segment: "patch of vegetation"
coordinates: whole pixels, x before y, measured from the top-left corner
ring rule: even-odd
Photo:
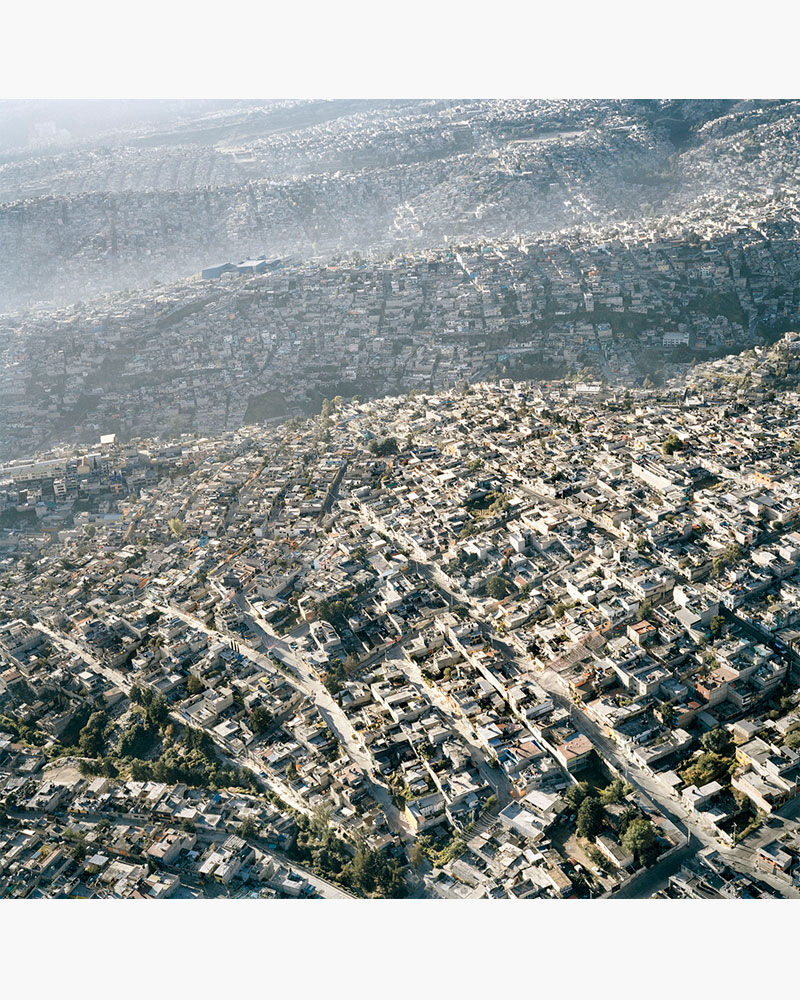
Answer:
[[[477,553],[466,553],[462,550],[458,554],[457,558],[446,564],[445,568],[445,572],[452,576],[457,573],[461,573],[469,578],[480,569],[480,562]]]
[[[734,758],[723,756],[717,753],[709,751],[702,754],[681,772],[681,776],[685,783],[701,786],[715,780],[725,783],[729,780],[730,775],[737,765]]]
[[[442,867],[449,862],[454,860],[461,856],[466,848],[465,842],[460,837],[454,837],[445,847],[438,851],[433,851],[430,855],[432,863],[437,867]]]
[[[346,679],[346,671],[344,666],[340,660],[336,658],[330,661],[329,668],[325,673],[323,677],[323,683],[330,694],[334,696],[338,695],[342,688]]]
[[[8,716],[0,715],[0,732],[8,733],[14,741],[19,743],[37,747],[42,745],[46,742],[47,738],[46,734],[33,725],[22,723]]]
[[[650,821],[641,817],[630,821],[622,838],[622,844],[634,857],[638,865],[648,867],[654,863],[660,852],[655,832]]]
[[[513,589],[505,577],[499,574],[495,574],[488,578],[485,585],[486,593],[488,596],[496,600],[501,600],[507,596]]]
[[[606,815],[603,805],[598,799],[590,795],[583,799],[578,809],[576,829],[579,836],[592,840],[600,833],[606,823]]]
[[[187,726],[179,738],[172,740],[165,733],[165,746],[159,757],[151,761],[131,756],[106,757],[82,762],[81,769],[83,773],[113,776],[126,772],[134,780],[142,781],[151,780],[173,784],[184,783],[189,786],[215,789],[232,787],[256,791],[260,789],[254,774],[245,769],[239,769],[223,764],[218,758],[213,740],[207,733]]]
[[[632,786],[628,784],[621,779],[616,778],[607,786],[600,791],[600,799],[603,804],[620,804],[633,790]]]
[[[346,624],[347,618],[356,612],[356,606],[350,597],[335,599],[324,598],[314,604],[314,612],[317,617],[335,626],[342,626]]]
[[[612,876],[618,874],[618,869],[595,845],[591,844],[586,847],[585,852],[590,861],[607,875]]]
[[[318,808],[311,818],[301,814],[297,816],[298,834],[290,856],[307,865],[319,876],[333,882],[362,897],[386,898],[401,898],[407,896],[407,892],[401,864],[382,851],[370,848],[363,839],[359,841],[354,852],[346,845],[345,841],[334,833],[329,823],[326,811]]]
[[[0,512],[0,529],[6,529],[13,530],[26,529],[31,530],[35,529],[38,523],[38,519],[35,510],[31,507],[25,507],[21,511],[16,509],[16,507],[9,507]]]
[[[131,757],[140,759],[144,758],[153,750],[159,735],[158,727],[154,726],[142,715],[138,713],[133,713],[129,722],[120,735],[116,749],[118,757]]]
[[[368,449],[370,453],[378,457],[384,457],[388,455],[397,453],[398,449],[397,440],[393,437],[388,437],[381,440],[374,439],[369,442]]]
[[[202,680],[194,674],[190,674],[186,684],[188,695],[194,695],[199,694],[206,690],[206,686]]]
[[[248,719],[248,724],[253,733],[260,735],[268,731],[272,724],[273,720],[273,714],[264,706],[258,705],[252,711]]]
[[[110,730],[108,716],[104,709],[91,714],[80,732],[78,746],[82,755],[90,757],[98,757],[103,755],[105,751],[105,744],[109,729]]]

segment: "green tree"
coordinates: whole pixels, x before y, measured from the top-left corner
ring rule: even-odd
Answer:
[[[738,562],[742,557],[743,553],[739,545],[735,541],[727,546],[726,547],[723,554],[727,562],[732,563]]]
[[[618,822],[620,834],[624,834],[631,822],[640,816],[639,810],[633,805],[628,805],[621,814]]]
[[[320,804],[315,807],[310,820],[310,827],[315,836],[322,837],[329,831],[330,825],[330,810],[325,806]]]
[[[622,841],[623,845],[634,857],[639,865],[650,866],[656,859],[659,852],[655,833],[649,820],[638,818],[631,821],[624,834]]]
[[[564,793],[563,798],[572,808],[577,809],[590,793],[589,785],[585,782],[580,782],[576,784],[569,786]]]
[[[347,617],[352,614],[355,609],[355,605],[350,597],[335,599],[324,598],[316,602],[314,606],[314,611],[319,618],[334,625],[346,623]]]
[[[718,754],[724,756],[730,753],[732,745],[731,737],[727,730],[720,726],[718,726],[703,734],[700,741],[704,749],[714,754]]]
[[[147,721],[152,727],[157,728],[163,725],[169,719],[169,705],[164,695],[149,688],[145,688],[143,700],[144,714]]]
[[[258,834],[258,827],[255,819],[251,816],[246,816],[238,828],[238,833],[242,838],[249,839],[255,838]]]
[[[346,676],[344,665],[337,658],[330,662],[329,668],[323,676],[323,683],[329,693],[335,696],[340,692],[343,686]]]
[[[677,451],[683,450],[684,446],[683,442],[673,433],[667,437],[662,447],[662,450],[665,455],[670,456]]]
[[[79,749],[83,755],[91,757],[99,757],[103,755],[105,746],[104,734],[108,721],[107,715],[103,710],[92,713],[81,731],[78,743]]]
[[[374,439],[369,442],[368,449],[372,454],[379,457],[383,457],[388,455],[397,453],[398,449],[397,440],[393,437],[388,437],[380,441]]]
[[[577,831],[579,835],[591,840],[602,830],[606,816],[602,803],[594,797],[587,797],[580,804],[577,815]]]
[[[721,615],[716,615],[712,617],[710,624],[710,632],[713,639],[718,639],[722,633],[725,623],[725,618]]]
[[[261,735],[269,729],[273,721],[273,714],[264,706],[259,705],[254,708],[250,714],[249,719],[249,726],[254,734]]]
[[[202,680],[195,674],[190,674],[187,683],[187,692],[191,695],[196,695],[206,690],[206,686]]]
[[[153,747],[157,736],[157,730],[141,715],[137,712],[132,714],[130,720],[117,741],[117,755],[124,757],[133,757],[142,758],[146,757]]]
[[[491,794],[484,802],[482,806],[482,812],[487,813],[494,809],[497,805],[498,801],[496,794]]]
[[[626,795],[630,793],[633,788],[620,778],[615,778],[601,793],[601,803],[608,804],[619,803],[623,801]]]
[[[415,869],[419,870],[427,855],[424,847],[418,838],[409,850],[409,859],[410,863]]]
[[[496,600],[501,600],[507,595],[509,588],[506,580],[502,575],[496,574],[489,577],[486,583],[486,592],[488,596]]]
[[[669,702],[665,701],[660,704],[659,708],[663,724],[668,727],[674,726],[676,718],[676,713],[673,705]]]
[[[168,521],[168,525],[175,538],[183,538],[185,535],[185,527],[183,522],[177,518],[173,518]]]

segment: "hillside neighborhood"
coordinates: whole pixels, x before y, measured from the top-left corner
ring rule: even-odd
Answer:
[[[788,334],[772,345],[694,365],[657,388],[496,379],[368,401],[324,399],[316,417],[243,427],[214,437],[185,432],[170,441],[105,435],[88,448],[63,447],[6,464],[0,471],[0,889],[4,896],[177,898],[213,895],[298,897],[585,898],[640,896],[707,898],[798,897],[800,733],[796,643],[800,618],[800,453],[796,445],[800,335]]]

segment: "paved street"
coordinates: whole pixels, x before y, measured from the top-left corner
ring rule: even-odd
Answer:
[[[240,605],[246,612],[248,625],[260,634],[267,649],[280,652],[282,660],[292,669],[301,687],[314,701],[321,716],[340,744],[365,775],[372,796],[382,807],[392,830],[405,839],[410,836],[410,829],[392,800],[391,793],[377,775],[374,761],[344,712],[327,690],[314,669],[282,639],[271,630],[266,622],[255,615],[244,597],[240,594]],[[378,654],[365,662],[364,667],[369,666],[371,661],[376,661],[384,654]]]
[[[473,763],[477,768],[482,778],[492,789],[498,800],[498,807],[502,808],[510,801],[511,784],[503,771],[489,766],[486,759],[486,751],[478,742],[469,724],[456,713],[435,685],[426,685],[419,666],[415,661],[405,658],[403,668],[406,674],[443,714],[452,728],[460,735],[466,745]]]

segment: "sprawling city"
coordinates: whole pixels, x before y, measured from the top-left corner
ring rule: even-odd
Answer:
[[[288,100],[131,102],[88,109],[80,102],[0,101],[0,897],[52,899],[800,899],[800,100]]]

